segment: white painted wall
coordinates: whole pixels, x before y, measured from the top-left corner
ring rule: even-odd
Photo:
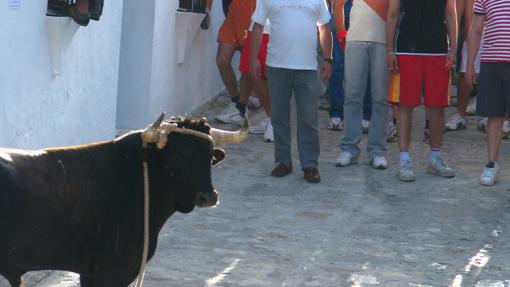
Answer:
[[[179,1],[157,0],[144,1],[144,5],[140,8],[140,0],[124,0],[124,6],[122,44],[120,65],[119,94],[117,114],[117,129],[131,129],[144,127],[155,119],[163,110],[169,115],[180,115],[189,113],[218,94],[223,87],[215,62],[215,58],[217,46],[216,39],[218,29],[224,19],[220,0],[214,0],[211,15],[211,29],[203,31],[199,27],[202,16],[189,13],[178,19],[176,15]],[[184,45],[185,52],[183,62],[179,64],[178,51],[178,45]],[[187,30],[186,36],[189,40],[186,45],[181,32]],[[182,23],[189,21],[189,26],[183,26]]]
[[[19,0],[20,7],[9,7],[10,0],[0,1],[0,72],[0,147],[37,148],[77,144],[113,138],[115,131],[115,117],[117,96],[121,24],[121,17],[123,1],[105,1],[104,14],[99,22],[91,21],[88,27],[77,27],[69,18],[61,18],[63,26],[67,31],[62,33],[63,39],[68,37],[69,41],[67,49],[65,43],[56,46],[63,48],[60,68],[53,66],[56,58],[52,57],[52,52],[46,20],[46,1]],[[54,77],[54,68],[61,73]]]

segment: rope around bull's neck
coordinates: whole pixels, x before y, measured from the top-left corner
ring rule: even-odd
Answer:
[[[142,258],[139,273],[137,277],[135,287],[141,287],[143,283],[145,271],[146,264],[148,255],[148,250],[149,228],[149,185],[148,166],[146,161],[143,161],[144,186],[144,228],[143,249]],[[143,140],[143,149],[147,148],[147,143]]]

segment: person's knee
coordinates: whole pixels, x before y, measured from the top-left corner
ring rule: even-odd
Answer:
[[[231,67],[231,63],[234,51],[232,47],[224,46],[220,44],[216,58],[216,62],[219,68],[227,68]]]

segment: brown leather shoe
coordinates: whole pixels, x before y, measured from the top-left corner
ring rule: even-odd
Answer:
[[[290,164],[278,163],[273,169],[271,172],[271,176],[276,177],[282,177],[287,175],[291,173],[292,171],[292,165]]]
[[[304,179],[311,183],[319,183],[321,179],[318,169],[314,168],[308,168],[303,170],[304,172]]]

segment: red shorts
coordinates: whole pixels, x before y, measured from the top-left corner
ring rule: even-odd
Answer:
[[[393,104],[400,104],[408,106],[419,106],[421,102],[422,86],[424,100],[423,102],[425,106],[435,107],[448,106],[450,102],[451,82],[451,75],[450,70],[446,65],[446,56],[399,55],[398,60],[399,73],[394,73],[389,86],[388,97],[388,101]]]
[[[242,73],[249,73],[250,67],[250,46],[251,32],[249,32],[241,53],[239,69]],[[261,67],[261,74],[264,78],[266,75],[266,67],[267,47],[269,40],[269,34],[263,34],[262,41],[259,48],[258,57],[257,57],[260,63]]]

